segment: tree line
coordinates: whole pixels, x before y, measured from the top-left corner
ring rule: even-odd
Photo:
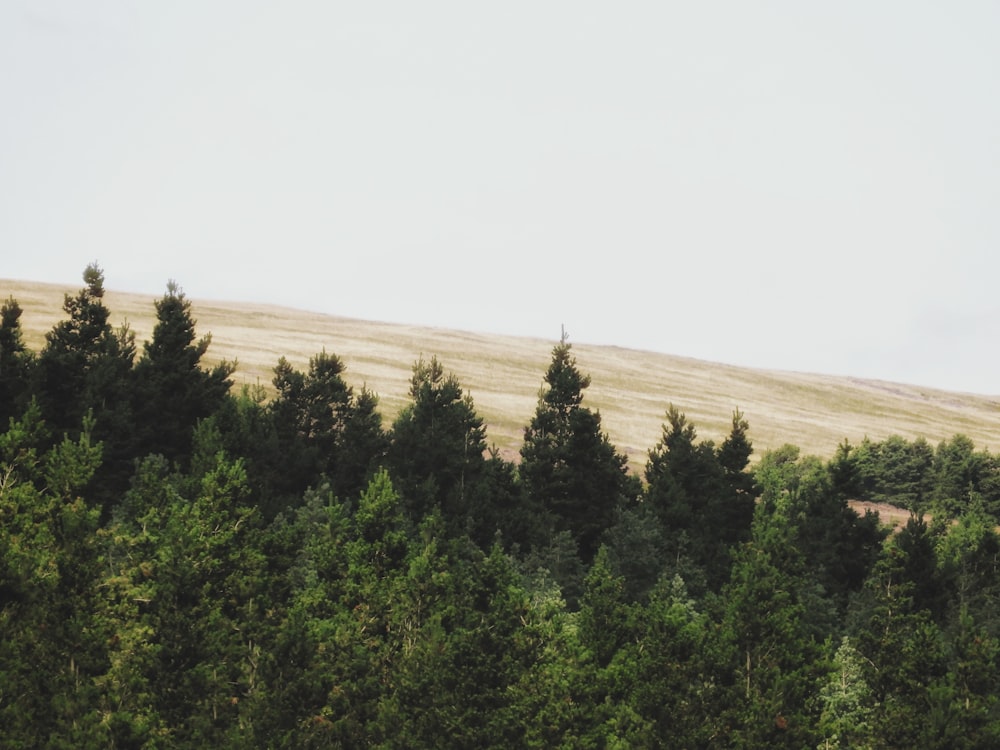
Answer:
[[[381,747],[990,748],[1000,745],[1000,538],[997,533],[1000,492],[996,459],[959,434],[935,447],[901,438],[840,445],[828,461],[786,445],[752,461],[749,423],[738,410],[722,443],[698,438],[695,426],[672,404],[641,476],[633,475],[584,399],[589,383],[564,336],[555,346],[516,463],[493,450],[471,397],[435,357],[414,363],[408,405],[386,426],[375,393],[347,385],[342,359],[322,350],[300,371],[282,357],[275,365],[272,398],[259,387],[232,388],[233,363],[202,365],[211,337],[197,337],[190,302],[174,282],[155,304],[157,323],[141,350],[127,326],[113,327],[103,299],[104,272],[94,263],[37,354],[24,345],[16,299],[0,309],[0,664],[0,736],[5,747]],[[847,505],[852,498],[894,502],[914,512],[898,534]]]

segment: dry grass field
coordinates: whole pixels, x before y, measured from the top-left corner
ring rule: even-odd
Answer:
[[[845,438],[855,444],[866,436],[880,440],[894,433],[911,439],[921,435],[933,444],[960,432],[969,436],[979,449],[1000,450],[1000,399],[872,380],[745,368],[675,356],[613,347],[573,344],[579,368],[593,378],[584,403],[600,411],[606,431],[638,470],[644,465],[648,451],[660,438],[664,414],[671,401],[695,423],[700,437],[721,440],[728,431],[733,410],[739,408],[748,420],[756,455],[786,443],[796,444],[806,453],[828,458]],[[346,366],[345,379],[357,389],[364,384],[380,395],[381,410],[387,424],[407,401],[411,367],[418,358],[436,355],[447,370],[455,374],[487,424],[488,437],[507,457],[516,457],[525,424],[531,419],[558,330],[550,341],[357,320],[272,306],[195,299],[191,301],[199,335],[212,333],[209,362],[223,358],[238,361],[235,383],[271,385],[272,369],[282,355],[304,371],[310,356],[324,349],[341,357]],[[0,279],[0,298],[15,297],[24,311],[21,321],[29,347],[38,352],[49,329],[63,317],[62,297],[81,288]],[[140,343],[149,337],[155,322],[154,297],[109,291],[105,298],[114,326],[127,321]]]

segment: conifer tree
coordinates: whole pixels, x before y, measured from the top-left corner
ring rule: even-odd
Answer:
[[[810,606],[813,600],[803,559],[796,546],[795,504],[786,496],[772,503],[761,503],[756,507],[751,540],[739,546],[734,557],[730,581],[723,590],[726,611],[723,618],[724,638],[731,639],[735,679],[727,712],[733,722],[736,744],[741,747],[813,747],[816,717],[809,699],[819,674],[821,648],[817,636],[809,629]]]
[[[89,264],[82,275],[86,286],[75,296],[65,295],[63,308],[70,318],[57,324],[46,336],[46,343],[39,356],[39,375],[41,380],[42,404],[47,419],[54,430],[78,429],[83,415],[90,409],[94,409],[98,422],[102,422],[103,412],[122,395],[122,388],[128,384],[128,376],[134,354],[134,340],[126,334],[116,334],[109,322],[110,312],[104,304],[104,273],[97,264]]]
[[[84,495],[100,463],[102,445],[91,439],[93,419],[85,418],[77,440],[66,437],[47,451],[43,448],[45,434],[37,407],[32,404],[0,439],[0,686],[0,744],[11,747],[70,747],[99,746],[101,731],[93,708],[96,697],[94,681],[103,667],[105,643],[97,634],[93,603],[98,567],[96,552],[97,511]]]
[[[662,522],[669,549],[675,559],[688,558],[704,572],[711,587],[716,589],[727,577],[729,569],[729,548],[748,538],[756,491],[753,475],[747,470],[752,447],[747,435],[748,425],[741,412],[734,412],[732,432],[717,450],[712,441],[696,442],[696,429],[674,405],[669,404],[660,442],[650,451],[645,473],[647,482],[646,499]]]
[[[934,554],[926,526],[920,519],[912,518],[899,534],[887,538],[882,554],[867,580],[861,597],[855,602],[852,638],[858,650],[873,667],[872,686],[876,705],[872,717],[875,736],[887,747],[956,747],[952,736],[943,745],[932,741],[947,724],[954,731],[958,723],[948,706],[954,703],[954,686],[949,684],[945,637],[928,606],[936,606],[938,583],[934,574]],[[930,580],[919,580],[930,572]]]
[[[201,368],[201,361],[211,342],[211,336],[207,335],[196,341],[195,322],[191,314],[191,303],[176,282],[171,280],[163,297],[155,302],[157,321],[150,340],[145,343],[143,354],[136,365],[135,413],[139,430],[135,452],[138,457],[157,452],[170,460],[180,460],[189,456],[193,429],[198,420],[206,418],[216,411],[229,391],[235,363],[223,362],[208,370]]]
[[[413,519],[418,520],[436,507],[441,509],[448,524],[453,528],[463,528],[468,519],[472,489],[483,474],[486,448],[485,430],[481,418],[476,414],[472,398],[464,393],[454,374],[445,375],[444,366],[433,356],[428,363],[422,359],[414,365],[410,391],[412,403],[403,409],[392,426],[388,465]]]
[[[110,312],[104,304],[104,272],[95,262],[85,268],[83,276],[85,285],[76,296],[65,295],[63,308],[69,317],[46,334],[46,343],[38,357],[38,396],[45,419],[54,437],[64,434],[78,434],[85,415],[89,413],[94,417],[93,437],[104,444],[103,461],[93,481],[102,490],[91,499],[106,513],[127,488],[132,466],[135,421],[132,414],[133,362],[136,353],[134,335],[126,323],[114,330],[109,322]]]
[[[22,309],[14,298],[10,297],[0,308],[0,431],[6,430],[11,417],[19,417],[24,407],[29,389],[30,369],[34,359],[32,353],[28,351],[24,343],[20,320]]]
[[[387,442],[377,410],[378,398],[365,388],[358,397],[342,377],[346,367],[339,357],[324,350],[310,358],[307,372],[297,371],[283,356],[275,368],[274,384],[278,393],[267,409],[274,426],[277,447],[269,458],[277,463],[271,469],[277,484],[273,490],[291,503],[308,487],[317,484],[323,475],[332,482],[334,493],[347,499],[354,497],[378,468],[385,453]]]
[[[554,516],[557,531],[569,531],[577,542],[582,559],[587,562],[592,560],[598,548],[601,535],[612,525],[616,507],[625,500],[634,500],[638,492],[637,482],[627,475],[627,458],[617,451],[601,428],[601,415],[582,405],[584,391],[590,384],[590,377],[580,373],[565,334],[554,348],[535,413],[525,430],[521,453],[521,477],[530,498]]]

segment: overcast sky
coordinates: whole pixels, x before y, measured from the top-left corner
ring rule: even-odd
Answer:
[[[160,295],[172,278],[193,298],[269,302],[349,316],[557,339],[563,323],[574,342],[615,344],[743,365],[872,377],[986,394],[1000,391],[1000,2],[520,2],[174,2],[2,0],[0,15],[0,277],[71,283],[75,289],[88,262],[100,262],[109,288]]]

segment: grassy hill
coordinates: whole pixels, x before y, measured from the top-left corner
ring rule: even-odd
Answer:
[[[671,401],[695,423],[700,437],[721,440],[728,431],[733,410],[739,407],[749,421],[756,454],[788,442],[808,453],[829,457],[844,438],[856,444],[866,436],[879,440],[895,433],[911,439],[921,435],[933,444],[960,432],[970,437],[979,449],[1000,450],[1000,398],[943,391],[923,387],[855,378],[744,368],[676,356],[611,347],[573,344],[580,370],[593,376],[584,403],[599,410],[613,443],[628,454],[635,469],[644,465],[647,452],[659,440],[665,410]],[[271,385],[272,369],[282,355],[303,370],[310,356],[324,349],[341,357],[346,366],[345,379],[357,388],[364,384],[380,395],[381,410],[388,423],[407,401],[411,367],[418,358],[435,355],[473,397],[477,411],[487,424],[488,436],[509,458],[517,455],[524,425],[531,419],[554,341],[364,321],[271,306],[195,299],[192,305],[199,335],[212,333],[209,361],[238,359],[235,383]],[[80,288],[0,279],[0,298],[15,297],[24,311],[21,320],[28,346],[38,352],[46,334],[63,317],[62,296]],[[150,336],[155,321],[154,296],[109,291],[105,298],[115,326],[127,321],[140,343]]]

